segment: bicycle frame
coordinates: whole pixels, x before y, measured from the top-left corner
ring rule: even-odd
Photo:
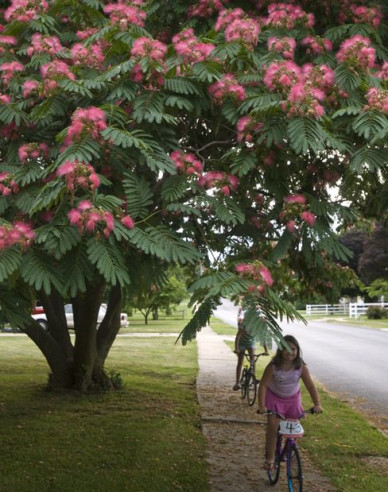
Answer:
[[[254,358],[251,359],[249,353],[246,351],[244,354],[246,361],[245,365],[243,368],[242,374],[240,382],[241,390],[241,398],[244,399],[248,394],[248,403],[251,407],[255,403],[259,381],[256,377],[255,372],[255,366],[257,361],[259,357],[267,354],[263,353],[254,355]]]
[[[303,477],[300,457],[296,439],[288,437],[284,438],[279,432],[277,442],[277,449],[276,453],[278,457],[275,461],[276,471],[275,469],[276,479],[268,473],[271,484],[275,484],[278,480],[280,473],[280,464],[285,461],[286,465],[286,469],[287,483],[289,492],[303,492]],[[293,466],[296,465],[296,476],[294,473]],[[285,438],[283,446],[282,443],[283,439]]]

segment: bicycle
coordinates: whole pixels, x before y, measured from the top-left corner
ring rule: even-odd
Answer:
[[[242,400],[247,396],[248,403],[251,407],[255,403],[257,394],[258,387],[260,380],[256,378],[255,369],[255,365],[259,357],[265,355],[269,355],[266,353],[256,354],[252,360],[249,355],[249,354],[246,350],[244,353],[247,362],[243,369],[240,381],[241,395]]]
[[[303,492],[303,481],[302,464],[297,444],[297,439],[303,435],[304,431],[300,422],[296,419],[282,419],[279,426],[276,446],[274,468],[267,470],[269,481],[271,485],[275,485],[278,481],[280,473],[280,467],[282,462],[286,463],[287,484],[289,492]],[[304,414],[308,413],[313,414],[315,409],[311,409],[304,412]],[[280,417],[276,412],[268,411],[265,415],[277,414]]]

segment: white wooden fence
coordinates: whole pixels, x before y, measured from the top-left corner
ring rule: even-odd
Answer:
[[[349,306],[349,317],[352,318],[357,318],[361,316],[361,315],[365,315],[368,308],[372,306],[380,307],[383,308],[388,309],[388,302],[380,302],[376,303],[366,303],[362,304],[356,303],[350,303]]]
[[[306,305],[306,315],[322,314],[327,315],[341,314],[348,315],[349,313],[349,304],[342,303],[340,304],[320,304]]]
[[[366,314],[367,309],[371,306],[375,306],[384,308],[388,309],[388,302],[379,302],[377,303],[352,303],[330,304],[320,304],[306,305],[306,315],[310,315],[319,314],[327,315],[342,314],[347,316],[351,318],[357,318],[361,316]]]

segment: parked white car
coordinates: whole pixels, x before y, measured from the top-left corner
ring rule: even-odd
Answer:
[[[46,315],[42,309],[36,307],[34,311],[38,314],[32,314],[32,318],[36,320],[44,329],[48,330],[48,324]],[[74,323],[73,308],[72,304],[66,304],[64,307],[68,328],[74,329]],[[105,316],[107,307],[105,303],[100,306],[97,322],[99,325]],[[121,321],[121,327],[127,327],[129,323],[128,322],[128,317],[126,313],[121,313],[120,319]]]

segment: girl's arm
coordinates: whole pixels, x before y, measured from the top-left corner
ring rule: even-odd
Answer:
[[[305,386],[309,393],[314,404],[314,413],[321,413],[323,410],[319,399],[319,395],[316,387],[312,378],[309,370],[306,365],[303,365],[302,370],[301,379],[302,379]]]
[[[269,363],[266,367],[265,369],[262,377],[259,384],[258,398],[258,402],[259,406],[258,413],[262,414],[267,412],[267,409],[265,405],[265,401],[267,389],[268,381],[269,383],[271,376],[272,378],[272,363]]]

